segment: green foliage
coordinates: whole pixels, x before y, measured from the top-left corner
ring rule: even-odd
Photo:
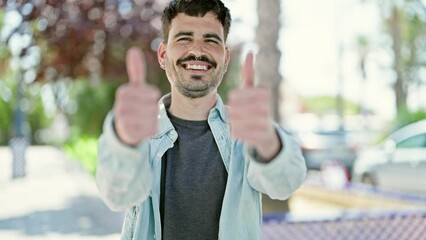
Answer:
[[[0,145],[6,145],[10,138],[12,134],[11,130],[12,128],[12,121],[13,117],[12,115],[13,111],[12,106],[12,99],[13,95],[12,91],[9,87],[5,80],[0,80]]]
[[[63,148],[70,157],[81,163],[84,168],[90,173],[94,175],[96,171],[97,151],[97,140],[101,132],[104,119],[107,114],[112,108],[114,100],[115,92],[118,86],[118,83],[110,82],[102,82],[97,86],[93,86],[86,80],[77,80],[72,82],[69,92],[71,99],[73,99],[72,104],[75,105],[75,111],[67,114],[71,125],[71,138],[64,144]]]
[[[32,143],[37,145],[38,144],[44,144],[44,142],[40,142],[43,140],[38,139],[36,136],[39,130],[49,127],[53,120],[53,117],[46,114],[45,108],[43,104],[42,98],[40,94],[40,90],[42,86],[40,83],[34,83],[27,86],[26,97],[27,108],[26,110],[27,116],[27,120],[29,124],[31,131],[31,135]]]
[[[415,111],[410,111],[409,109],[405,108],[398,112],[396,118],[385,127],[383,132],[379,137],[375,143],[379,143],[383,141],[391,134],[395,131],[407,125],[421,120],[426,119],[426,109]]]
[[[310,112],[317,113],[315,114],[321,115],[332,112],[335,112],[337,107],[337,102],[336,97],[332,96],[318,96],[320,97],[315,97],[305,98],[303,101],[303,105],[305,109],[305,111]],[[348,100],[344,100],[344,113],[347,114],[351,115],[355,114],[359,112],[359,105],[355,103]]]
[[[421,83],[423,78],[421,71],[422,68],[426,67],[426,63],[423,56],[424,50],[426,47],[426,30],[425,23],[426,25],[426,20],[424,16],[424,11],[420,10],[416,4],[412,4],[406,3],[403,9],[401,9],[402,19],[401,18],[402,32],[401,36],[402,44],[401,55],[403,66],[403,75],[407,85],[412,84],[417,84]]]
[[[63,148],[64,150],[71,158],[76,160],[81,163],[85,170],[87,170],[90,174],[95,175],[96,171],[97,157],[97,138],[93,137],[81,137],[73,140],[65,144]]]
[[[97,138],[100,134],[102,130],[102,124],[105,117],[112,108],[114,100],[115,92],[118,86],[118,83],[108,82],[103,82],[97,86],[91,86],[88,80],[77,80],[72,83],[70,91],[70,96],[73,100],[75,105],[75,111],[68,114],[71,125],[72,133],[72,138],[89,137],[93,137]]]
[[[231,90],[239,86],[241,79],[240,71],[241,63],[239,60],[240,51],[241,51],[239,47],[236,47],[232,50],[231,54],[232,56],[229,63],[227,72],[226,73],[221,83],[218,88],[218,93],[222,98],[225,103],[228,101],[228,95]]]
[[[13,137],[13,130],[14,112],[17,106],[17,81],[13,80],[17,77],[13,75],[9,75],[0,77],[0,139],[0,145],[7,145],[9,140]],[[31,141],[34,144],[42,144],[36,136],[38,130],[49,127],[53,119],[45,113],[45,110],[40,93],[41,84],[36,83],[29,85],[24,85],[23,92],[24,90],[24,99],[23,104],[28,123],[29,124]]]
[[[392,130],[395,130],[400,128],[411,123],[425,119],[426,119],[426,109],[424,109],[416,111],[410,111],[410,110],[406,108],[399,112],[398,111],[397,117],[393,123],[392,126]]]

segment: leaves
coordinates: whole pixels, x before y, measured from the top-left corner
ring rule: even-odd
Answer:
[[[151,50],[151,44],[158,36],[160,32],[160,19],[162,8],[162,1],[146,0],[109,0],[105,1],[93,0],[63,0],[55,1],[51,0],[43,1],[31,0],[33,1],[17,1],[8,4],[8,11],[18,11],[23,17],[23,23],[9,35],[7,42],[15,31],[21,33],[30,31],[21,26],[26,23],[30,23],[32,34],[36,45],[40,47],[43,54],[36,80],[43,81],[49,81],[70,77],[74,79],[78,77],[89,77],[96,85],[103,76],[110,79],[125,77],[125,69],[121,63],[124,57],[116,52],[136,44],[147,53],[155,56],[155,52]],[[156,62],[149,62],[155,71]],[[0,2],[4,7],[7,2]]]

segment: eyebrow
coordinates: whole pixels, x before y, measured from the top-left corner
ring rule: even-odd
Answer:
[[[222,39],[215,33],[207,33],[202,35],[204,36],[202,37],[207,38],[213,38],[221,42],[222,42]]]
[[[193,32],[189,31],[181,31],[183,32],[179,32],[173,36],[175,37],[173,38],[177,38],[183,36],[193,36],[194,34]]]
[[[181,31],[174,35],[174,38],[178,38],[182,36],[193,36],[194,34],[194,32],[190,31]],[[218,34],[214,33],[205,33],[204,35],[203,33],[203,38],[212,38],[217,40],[221,42],[222,42],[222,40],[219,36]]]

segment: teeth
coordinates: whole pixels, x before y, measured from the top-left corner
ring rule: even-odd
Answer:
[[[207,66],[205,65],[187,65],[186,69],[199,70],[207,70]]]

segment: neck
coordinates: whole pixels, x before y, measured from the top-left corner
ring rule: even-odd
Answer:
[[[211,109],[215,106],[217,100],[215,92],[213,92],[203,97],[199,98],[189,98],[184,96],[178,92],[172,90],[171,95],[171,103],[169,111],[173,116],[183,119],[188,120],[196,120],[194,121],[203,120],[207,120],[209,114]]]

